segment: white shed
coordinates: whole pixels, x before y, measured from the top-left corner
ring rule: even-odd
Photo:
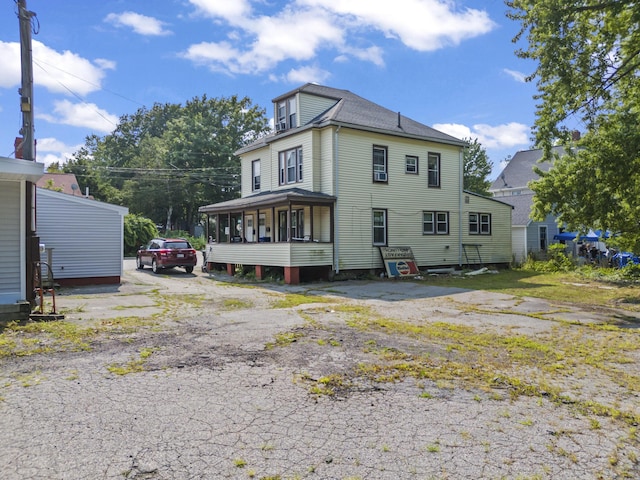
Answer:
[[[44,174],[44,165],[37,162],[4,157],[0,157],[0,314],[0,319],[6,319],[10,320],[29,317],[30,307],[28,302],[30,285],[28,279],[28,258],[27,251],[29,247],[27,235],[31,227],[27,223],[27,207],[30,203],[29,198],[28,182],[35,182]]]
[[[89,199],[82,196],[71,195],[42,188],[37,188],[37,229],[41,244],[45,245],[46,253],[42,255],[42,261],[48,261],[48,253],[51,259],[51,267],[55,281],[62,285],[109,284],[120,283],[123,267],[124,217],[128,212],[128,208]]]

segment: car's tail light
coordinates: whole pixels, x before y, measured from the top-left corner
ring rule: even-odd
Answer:
[[[159,250],[158,253],[161,257],[165,257],[169,255],[170,254],[170,250]]]

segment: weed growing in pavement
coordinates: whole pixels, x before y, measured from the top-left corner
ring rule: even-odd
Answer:
[[[270,350],[276,347],[284,347],[296,341],[300,338],[304,337],[304,334],[299,332],[286,332],[275,335],[275,342],[268,342],[265,346],[266,350]]]
[[[21,386],[27,388],[38,384],[46,378],[42,376],[40,369],[28,374],[17,375],[15,378],[19,382]]]
[[[113,374],[121,376],[133,373],[141,372],[145,370],[145,364],[147,360],[158,348],[147,348],[142,349],[139,354],[139,358],[135,358],[124,364],[118,364],[114,363],[107,366],[107,370]]]
[[[235,459],[234,460],[234,466],[238,468],[244,468],[247,464],[246,460],[245,460],[241,458],[237,458]]]
[[[317,295],[307,294],[290,293],[288,294],[279,295],[277,300],[270,307],[275,309],[286,308],[292,308],[303,304],[322,303],[333,303],[335,300],[325,297]]]
[[[222,305],[222,310],[233,310],[248,309],[253,307],[253,303],[249,301],[241,299],[232,298],[228,298],[223,300]]]

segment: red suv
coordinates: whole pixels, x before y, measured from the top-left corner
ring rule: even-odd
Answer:
[[[153,272],[157,273],[162,269],[177,267],[184,267],[187,273],[192,273],[197,262],[197,255],[195,251],[187,240],[180,238],[156,238],[150,241],[148,245],[140,247],[136,255],[136,263],[138,269],[143,269],[145,265],[151,266]]]

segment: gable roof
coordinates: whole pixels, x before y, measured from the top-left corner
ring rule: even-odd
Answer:
[[[547,171],[552,167],[552,162],[547,162],[537,163],[542,158],[543,152],[541,149],[531,149],[533,150],[518,151],[508,163],[490,187],[489,191],[503,190],[506,188],[526,188],[528,182],[537,178],[533,168],[535,165],[543,171]],[[563,156],[564,148],[560,146],[553,147],[553,152]]]
[[[293,128],[284,132],[270,134],[239,150],[236,154],[244,153],[264,146],[274,139],[297,133],[308,128],[317,128],[334,125],[374,132],[419,139],[460,146],[465,146],[466,142],[432,128],[363,98],[349,91],[308,83],[300,87],[275,98],[273,103],[291,97],[296,94],[301,93],[323,97],[336,101],[332,106],[301,127]]]
[[[36,185],[44,189],[50,189],[72,195],[83,196],[83,194],[80,189],[78,181],[74,173],[45,173],[38,181]]]

